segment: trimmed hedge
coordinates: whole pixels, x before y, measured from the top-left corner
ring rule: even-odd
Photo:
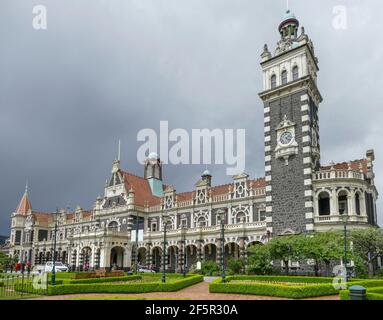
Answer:
[[[367,300],[383,300],[383,294],[380,294],[371,292],[367,292],[366,294],[367,296]]]
[[[361,281],[352,281],[348,283],[348,287],[355,285],[359,285],[364,287],[367,288],[379,287],[383,287],[383,280],[363,280]]]
[[[190,276],[170,282],[165,283],[157,282],[131,283],[121,284],[90,283],[74,284],[67,284],[51,286],[48,286],[48,295],[61,295],[70,294],[93,293],[136,293],[159,292],[168,292],[177,291],[184,288],[203,281],[203,276],[197,275]],[[16,289],[21,292],[21,285]],[[29,289],[24,289],[25,293]]]
[[[340,300],[350,300],[350,296],[349,295],[350,291],[348,290],[340,290],[339,292]]]
[[[227,277],[227,282],[223,284],[221,279],[218,279],[210,283],[209,287],[209,291],[213,293],[231,293],[246,294],[279,297],[298,299],[321,296],[336,295],[339,291],[333,288],[332,283],[320,283],[305,285],[289,285],[266,283],[230,283],[231,280],[251,280],[262,281],[259,279],[264,279],[263,281],[283,281],[292,283],[294,278],[295,278],[295,282],[303,282],[306,277],[289,277],[288,282],[286,277],[238,276],[233,277]]]
[[[141,275],[132,275],[134,276],[115,277],[97,278],[79,279],[71,280],[64,282],[67,284],[81,284],[100,283],[119,282],[130,281],[143,279]]]
[[[245,275],[236,275],[234,276],[230,276],[231,281],[232,280],[251,280],[256,281],[273,282],[277,282],[300,283],[304,283],[327,284],[332,283],[333,279],[333,278],[320,277],[298,276],[267,276]]]

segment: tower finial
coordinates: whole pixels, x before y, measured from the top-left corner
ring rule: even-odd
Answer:
[[[121,141],[119,138],[118,143],[118,156],[117,160],[120,161],[121,159]]]
[[[25,194],[29,193],[28,192],[28,177],[26,180],[25,190]]]

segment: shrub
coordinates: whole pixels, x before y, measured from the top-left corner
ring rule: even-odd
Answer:
[[[97,283],[67,284],[52,286],[48,286],[48,295],[74,294],[85,293],[135,293],[158,292],[176,291],[199,282],[203,281],[203,276],[199,275],[194,275],[171,282],[165,283],[158,282],[136,283],[115,284],[111,283]],[[17,286],[17,292],[22,290],[21,286]],[[23,291],[28,292],[29,288],[24,288]]]
[[[207,276],[211,276],[215,275],[219,273],[220,269],[219,265],[214,261],[203,261],[201,267],[201,273]]]
[[[142,276],[140,275],[134,275],[134,276],[114,277],[104,278],[100,278],[80,279],[70,280],[67,282],[65,283],[72,284],[82,284],[99,283],[118,282],[130,281],[142,279]]]
[[[350,300],[350,299],[349,292],[350,294],[349,290],[340,290],[339,292],[340,300]]]
[[[229,273],[234,274],[239,274],[243,272],[246,264],[244,259],[238,259],[232,258],[230,259],[229,259],[227,264],[228,264]]]
[[[333,278],[320,277],[298,276],[266,276],[246,275],[241,275],[237,276],[233,276],[229,278],[232,280],[249,280],[269,282],[278,282],[299,283],[303,283],[326,284],[332,284]]]
[[[0,282],[0,287],[3,287],[4,285],[4,283],[2,282]]]
[[[265,283],[229,283],[234,277],[227,277],[228,283],[222,283],[220,278],[210,283],[209,288],[210,292],[225,293],[230,293],[249,294],[266,296],[283,297],[287,298],[298,299],[321,296],[334,295],[339,291],[333,288],[332,284],[326,284],[322,283],[303,285],[289,285]]]
[[[383,300],[383,294],[380,294],[371,292],[367,292],[367,300]]]

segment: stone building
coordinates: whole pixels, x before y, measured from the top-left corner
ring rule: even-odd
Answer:
[[[104,197],[98,197],[90,211],[78,207],[73,213],[62,210],[56,214],[33,211],[27,189],[11,218],[10,252],[19,256],[20,260],[34,264],[42,264],[56,256],[57,260],[65,262],[79,270],[116,266],[120,268],[131,268],[137,260],[142,265],[153,265],[159,268],[162,264],[164,217],[168,217],[166,252],[166,268],[170,271],[180,271],[200,261],[207,260],[220,261],[222,244],[219,211],[224,210],[225,252],[226,257],[246,257],[249,246],[266,242],[272,237],[290,234],[309,233],[343,228],[342,218],[347,214],[349,228],[364,228],[377,225],[376,202],[378,195],[374,182],[374,151],[369,150],[363,159],[341,163],[322,165],[320,159],[319,106],[322,100],[317,84],[318,63],[313,44],[303,28],[298,36],[299,20],[288,10],[278,29],[281,36],[273,55],[265,44],[261,58],[261,66],[263,74],[263,90],[260,94],[264,107],[265,178],[253,180],[245,173],[235,175],[227,185],[214,186],[211,174],[206,170],[191,192],[180,193],[162,180],[162,163],[155,153],[150,154],[145,163],[143,177],[121,170],[119,159],[113,162],[110,180],[106,182]],[[53,241],[56,226],[57,251],[53,253]]]

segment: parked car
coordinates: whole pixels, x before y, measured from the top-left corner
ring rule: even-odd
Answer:
[[[66,265],[60,262],[55,262],[55,272],[66,272],[70,269]],[[45,265],[44,271],[47,272],[52,272],[53,268],[53,262],[49,261],[51,262],[47,262]]]
[[[138,268],[138,272],[141,273],[155,273],[155,271],[149,268],[143,266],[139,266]]]

